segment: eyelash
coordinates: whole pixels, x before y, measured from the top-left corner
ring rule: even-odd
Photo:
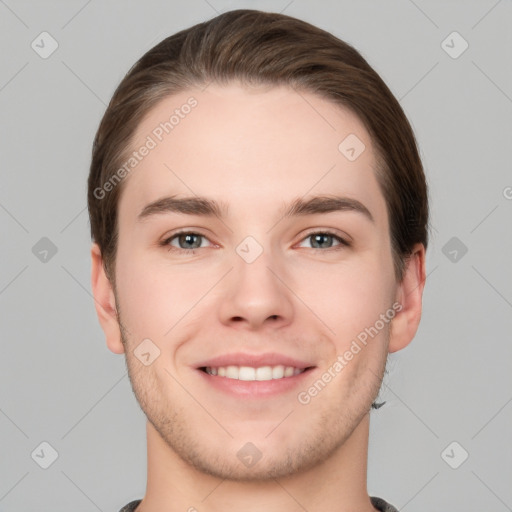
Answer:
[[[208,239],[205,235],[197,232],[184,230],[175,233],[161,242],[160,245],[166,248],[170,252],[181,253],[184,255],[195,255],[196,251],[204,248],[186,249],[178,248],[170,245],[170,242],[181,235],[197,235],[203,238]],[[313,251],[326,252],[334,251],[351,246],[351,243],[333,232],[328,230],[322,230],[316,231],[309,232],[306,236],[301,239],[301,242],[315,235],[325,235],[332,236],[335,240],[339,242],[339,245],[325,249],[317,248],[312,248]]]

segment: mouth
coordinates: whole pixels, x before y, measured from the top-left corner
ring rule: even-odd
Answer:
[[[304,372],[309,368],[299,368],[291,366],[275,365],[277,366],[262,366],[258,367],[242,366],[228,365],[230,366],[209,367],[203,367],[199,369],[210,375],[231,379],[245,381],[266,381],[283,379],[295,376]]]
[[[245,354],[232,354],[204,361],[197,369],[210,390],[217,391],[240,398],[265,398],[293,391],[300,391],[305,385],[305,381],[315,366],[299,360],[276,354],[249,355]]]

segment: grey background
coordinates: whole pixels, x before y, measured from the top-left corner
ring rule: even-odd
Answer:
[[[370,494],[381,496],[404,511],[512,511],[512,347],[510,334],[512,326],[512,175],[510,165],[512,94],[512,5],[510,0],[454,1],[230,1],[226,0],[162,1],[30,1],[0,0],[0,129],[2,262],[0,268],[1,348],[0,369],[0,511],[116,511],[129,500],[143,497],[146,480],[145,419],[133,397],[123,359],[107,350],[90,294],[90,243],[85,194],[91,146],[95,131],[113,90],[136,59],[164,37],[227,10],[244,7],[278,11],[312,22],[354,45],[378,71],[396,95],[415,129],[430,184],[433,229],[428,255],[423,319],[417,337],[408,348],[392,357],[380,398],[388,403],[372,414],[368,485]],[[60,46],[49,58],[43,59],[30,46],[43,30],[49,32]],[[470,44],[457,59],[447,54],[441,43],[455,30]],[[38,465],[52,453],[42,442],[48,442],[59,456],[47,470]],[[462,40],[453,38],[445,43],[460,51]],[[48,240],[58,252],[44,255]]]

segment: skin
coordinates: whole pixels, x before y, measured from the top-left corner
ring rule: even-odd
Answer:
[[[425,271],[425,252],[422,245],[415,246],[401,283],[394,277],[386,203],[375,177],[375,156],[369,134],[356,116],[311,93],[299,93],[286,87],[270,88],[212,84],[204,90],[192,89],[162,100],[139,125],[133,147],[138,148],[157,126],[192,95],[199,103],[138,165],[125,180],[119,206],[119,242],[115,268],[116,290],[105,276],[99,246],[92,245],[92,284],[98,316],[111,352],[125,353],[133,390],[147,418],[148,474],[146,495],[137,511],[183,510],[216,511],[294,511],[302,507],[311,512],[323,510],[373,512],[366,488],[369,410],[379,390],[388,353],[402,349],[412,340],[420,320]],[[235,352],[254,354],[275,352],[306,361],[313,367],[299,387],[264,399],[233,396],[210,387],[196,365],[209,358]],[[396,301],[402,308],[307,405],[299,403],[296,393],[307,389],[347,350],[359,333],[372,326]],[[148,203],[173,194],[180,196],[204,196],[229,205],[228,215],[222,218],[164,212],[138,221],[137,216]],[[368,209],[374,220],[353,209],[282,219],[282,207],[297,198],[334,194],[356,199]],[[367,149],[352,163],[337,148],[348,134],[356,134]],[[235,250],[246,236],[253,236],[264,252],[249,264]],[[202,247],[193,251],[176,237],[171,243],[175,252],[160,244],[181,228],[205,236],[192,240]],[[148,337],[161,352],[149,366],[142,364],[133,352]],[[263,456],[253,467],[245,467],[236,454],[248,442],[252,442]],[[328,230],[352,242],[349,247],[328,236],[319,248],[311,234]]]

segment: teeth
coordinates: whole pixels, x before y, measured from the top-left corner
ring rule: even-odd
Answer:
[[[272,368],[272,378],[275,379],[279,379],[284,377],[284,366],[280,365]]]
[[[255,379],[259,381],[271,380],[273,376],[272,367],[270,366],[263,366],[265,367],[260,367],[255,369]]]
[[[239,368],[236,366],[228,366],[226,369],[226,377],[228,378],[235,379],[239,379]]]
[[[265,381],[290,377],[303,373],[306,370],[293,367],[286,367],[282,365],[273,366],[264,366],[256,368],[245,366],[237,366],[232,365],[225,367],[206,367],[206,372],[211,375],[238,380],[249,381]]]
[[[251,381],[256,380],[256,369],[251,367],[240,367],[238,370],[238,379],[240,380]],[[233,377],[231,378],[235,378],[237,377]]]
[[[292,367],[286,367],[284,371],[284,377],[289,377],[293,376],[294,370],[294,368]]]

